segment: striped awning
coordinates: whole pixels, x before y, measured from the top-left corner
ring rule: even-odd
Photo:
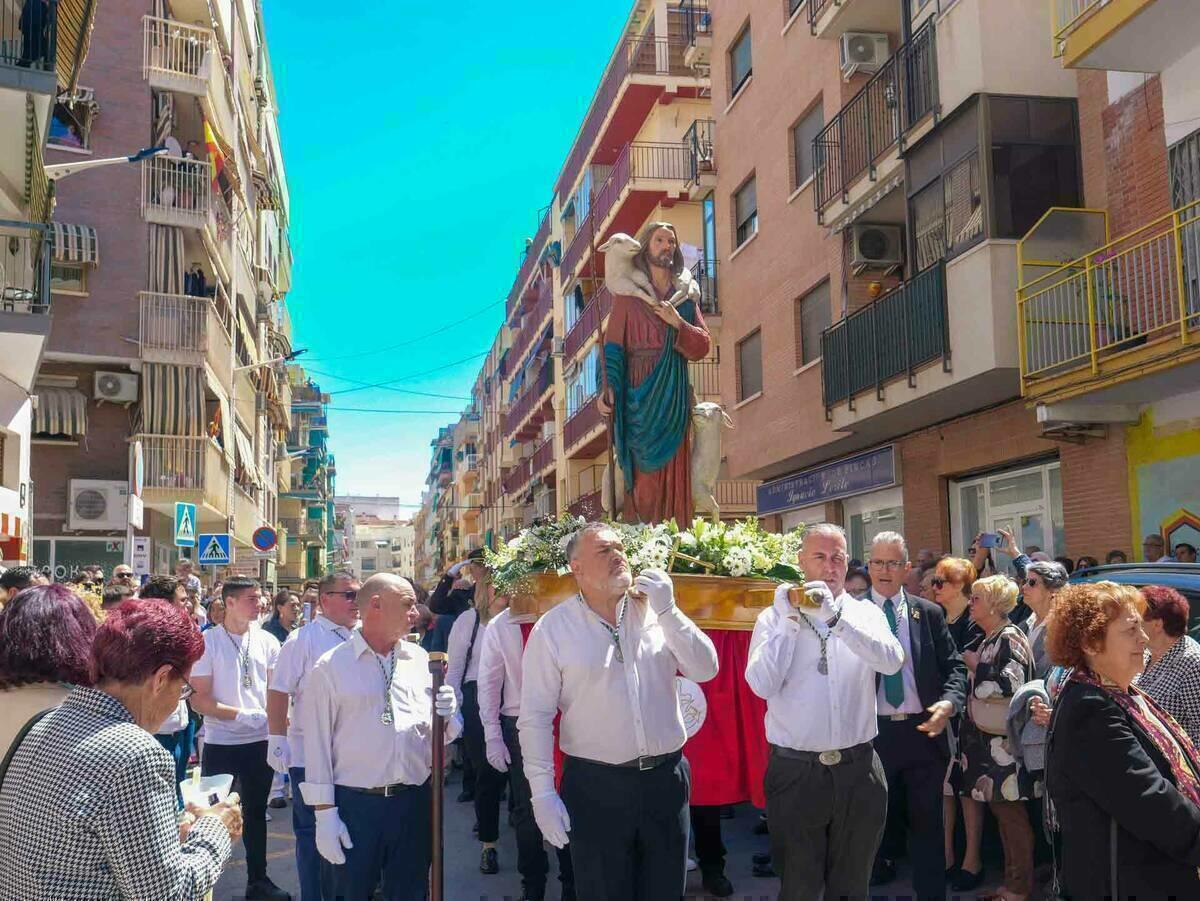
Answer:
[[[61,92],[71,92],[76,87],[80,71],[88,54],[98,0],[59,0],[57,13],[56,36],[57,43],[56,56],[57,81]]]
[[[184,366],[148,362],[143,364],[141,380],[143,429],[148,433],[158,435],[189,436],[203,436],[205,432],[205,371],[202,367]]]
[[[253,449],[249,437],[238,427],[233,428],[236,463],[242,468],[248,478],[257,485],[261,485],[263,481],[256,464]]]
[[[98,267],[99,262],[98,239],[95,229],[89,226],[51,222],[52,232],[53,258],[56,262],[67,263],[79,263]]]
[[[83,393],[75,389],[68,388],[40,387],[35,388],[37,403],[33,418],[33,432],[76,437],[83,437],[86,433],[86,412],[87,398]]]

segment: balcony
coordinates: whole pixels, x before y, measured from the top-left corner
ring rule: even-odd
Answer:
[[[602,496],[605,465],[593,464],[580,470],[576,475],[571,486],[571,495],[572,499],[568,505],[568,512],[575,516],[583,516],[586,520],[600,519],[603,515]]]
[[[18,3],[6,3],[0,6],[0,88],[10,88],[21,94],[28,92],[39,95],[39,119],[43,120],[49,101],[57,92],[56,64],[58,48],[59,4],[55,2],[35,8],[34,26],[31,30],[23,14],[26,4]],[[25,98],[20,96],[20,106],[25,107]],[[10,125],[18,120],[8,120]]]
[[[718,271],[719,263],[715,260],[700,260],[691,270],[693,277],[699,285],[701,294],[700,305],[701,311],[704,316],[712,316],[721,314],[718,299]]]
[[[554,376],[553,359],[546,359],[537,374],[525,388],[506,416],[505,434],[518,441],[530,440],[540,429],[543,422],[548,418],[546,414],[553,415],[552,410],[547,411],[550,391],[553,387]]]
[[[1063,67],[1154,73],[1169,68],[1200,43],[1200,21],[1194,4],[1185,0],[1052,0],[1052,40],[1055,55],[1061,58]]]
[[[526,353],[536,340],[540,340],[544,334],[546,322],[553,312],[553,292],[548,282],[542,282],[539,286],[534,304],[524,310],[520,327],[516,334],[510,354],[513,361],[523,364]]]
[[[937,57],[935,44],[936,22],[931,18],[912,38],[908,44],[902,45],[825,127],[813,141],[814,179],[814,205],[820,220],[837,199],[847,206],[852,202],[852,188],[866,175],[869,180],[853,197],[857,201],[872,184],[903,172],[902,151],[905,138],[913,128],[938,109]]]
[[[552,435],[543,441],[534,452],[532,457],[531,474],[533,478],[538,478],[547,474],[555,466],[554,439]]]
[[[691,159],[691,172],[689,184],[695,191],[695,199],[700,199],[700,195],[716,186],[716,169],[714,135],[715,121],[710,119],[698,119],[690,126],[683,139],[683,143],[688,149]]]
[[[515,495],[521,492],[529,482],[531,470],[531,458],[527,457],[517,463],[502,480],[505,495]]]
[[[897,33],[902,29],[901,4],[888,0],[808,0],[808,20],[812,34],[820,39],[839,40],[847,32],[884,32]],[[922,4],[929,0],[918,0]]]
[[[32,388],[51,327],[49,278],[52,253],[49,241],[49,229],[41,224],[0,219],[0,244],[5,250],[0,256],[0,342],[4,343],[0,356],[0,376],[11,381],[28,393]]]
[[[214,216],[213,192],[209,165],[206,161],[164,156],[156,156],[142,161],[142,215],[146,222],[200,229],[208,228]]]
[[[223,450],[210,438],[140,434],[135,437],[142,445],[145,470],[143,495],[146,506],[163,513],[173,515],[175,502],[192,503],[203,509],[200,514],[202,521],[206,511],[212,519],[223,518],[229,514],[230,476],[229,464]]]
[[[693,165],[691,148],[681,143],[632,143],[625,146],[617,158],[607,179],[596,191],[588,214],[579,225],[574,236],[564,252],[559,276],[565,281],[569,280],[594,243],[598,248],[608,235],[617,231],[633,231],[660,201],[669,197],[686,198]]]
[[[216,43],[215,36],[211,29],[153,16],[144,16],[143,21],[143,76],[152,88],[203,97],[207,94],[214,64]]]
[[[612,296],[607,287],[600,286],[583,311],[567,333],[564,342],[564,360],[573,360],[587,343],[590,338],[597,335],[601,324],[607,318],[612,306]]]
[[[543,214],[534,237],[526,249],[515,280],[508,297],[506,304],[506,317],[510,317],[517,303],[549,237],[551,221],[549,208]]]
[[[719,355],[697,361],[688,361],[689,379],[697,402],[721,402],[720,373],[720,360]]]
[[[1171,394],[1173,384],[1195,383],[1200,348],[1200,202],[1193,202],[1132,232],[1089,250],[1019,287],[1017,297],[1021,353],[1021,385],[1024,396],[1046,403],[1088,395],[1088,402],[1134,403]],[[1098,217],[1089,210],[1052,211],[1021,242],[1021,257],[1028,269],[1031,258],[1053,259],[1038,241],[1052,217]]]
[[[139,292],[140,319],[139,338],[142,360],[180,365],[209,365],[227,392],[232,388],[232,337],[215,301],[209,298],[146,292]]]
[[[745,479],[739,480],[722,479],[716,482],[714,495],[722,518],[727,519],[739,518],[757,513],[757,487],[760,483],[756,480]]]
[[[594,396],[564,422],[564,449],[568,458],[584,458],[594,456],[607,444],[606,421],[599,411],[597,397]]]
[[[711,66],[712,50],[712,18],[708,0],[683,0],[680,5],[683,22],[683,31],[685,47],[683,62],[688,67],[699,69],[706,69]]]

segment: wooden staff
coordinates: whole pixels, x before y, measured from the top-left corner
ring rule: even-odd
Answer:
[[[445,652],[430,652],[429,657],[429,668],[432,678],[434,708],[432,718],[432,747],[431,758],[432,806],[431,815],[433,852],[430,877],[431,901],[443,901],[443,873],[444,834],[443,819],[445,747],[444,739],[445,721],[436,711],[436,700],[438,692],[444,683],[448,657]]]

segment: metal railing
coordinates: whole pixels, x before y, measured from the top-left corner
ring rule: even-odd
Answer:
[[[144,485],[147,490],[201,490],[205,483],[205,449],[209,442],[208,438],[153,435],[141,435],[139,439],[142,445],[145,470]]]
[[[564,448],[568,453],[585,437],[594,429],[603,422],[598,406],[597,397],[593,397],[564,422]]]
[[[689,377],[693,391],[697,401],[720,401],[721,397],[720,384],[720,363],[719,356],[688,362]]]
[[[525,311],[508,356],[514,361],[523,365],[525,356],[534,341],[544,333],[544,322],[553,312],[553,292],[549,284],[542,282],[538,296],[532,308]]]
[[[1052,0],[1051,8],[1052,12],[1052,37],[1055,56],[1061,56],[1062,50],[1061,43],[1081,22],[1097,9],[1105,4],[1109,0]]]
[[[938,98],[935,19],[931,19],[905,44],[900,46],[884,64],[813,140],[814,204],[818,212],[839,196],[846,200],[849,187],[864,173],[874,174],[876,161],[886,151],[898,143],[907,131],[938,106]]]
[[[554,439],[552,435],[543,441],[533,453],[531,471],[534,476],[540,473],[548,467],[553,465],[555,461],[554,446]]]
[[[516,464],[502,480],[503,487],[506,494],[516,494],[528,484],[531,471],[531,458],[525,457]]]
[[[603,516],[602,501],[602,492],[598,490],[580,496],[568,505],[568,513],[573,516],[583,517],[587,521],[598,520]]]
[[[1200,324],[1200,201],[1194,201],[1018,288],[1017,297],[1022,387],[1027,390],[1039,379],[1086,367],[1098,375],[1105,360],[1154,342],[1169,340],[1166,352],[1189,342],[1189,332]]]
[[[553,386],[553,359],[547,359],[529,385],[527,385],[507,415],[505,433],[511,436],[540,404],[541,399]]]
[[[829,408],[872,387],[879,393],[887,382],[907,374],[911,382],[917,367],[940,358],[947,362],[950,353],[944,261],[940,261],[896,289],[829,327],[822,334],[822,371],[824,404]]]
[[[46,72],[55,72],[57,54],[58,0],[52,0],[45,4],[28,0],[24,3],[10,3],[0,4],[0,65]]]
[[[167,294],[146,291],[139,293],[139,341],[143,349],[182,353],[194,353],[204,355],[227,386],[231,375],[232,353],[232,337],[228,326],[221,316],[212,298]]]
[[[543,214],[537,230],[531,243],[526,247],[522,261],[507,300],[506,309],[506,316],[511,314],[545,245],[550,233],[550,210],[548,207]]]
[[[700,305],[701,312],[705,315],[715,315],[719,313],[718,289],[718,260],[700,260],[691,270],[693,276],[699,285],[701,294]]]
[[[214,193],[211,188],[210,168],[206,161],[164,156],[158,156],[142,161],[142,214],[148,220],[164,224],[203,227],[208,223],[212,208]]]
[[[808,0],[808,19],[812,34],[816,35],[816,24],[829,6],[832,5],[840,6],[846,0]],[[789,0],[789,9],[793,6],[791,0]]]
[[[756,489],[760,483],[756,480],[745,479],[741,480],[730,480],[726,479],[717,481],[715,485],[715,497],[719,507],[723,510],[734,507],[757,509],[757,498]]]
[[[682,16],[683,34],[686,46],[694,46],[700,38],[712,38],[712,17],[708,0],[681,0],[679,9]]]
[[[44,224],[0,219],[0,311],[45,315],[50,311],[50,267],[52,256],[48,228]]]
[[[715,121],[711,119],[696,119],[684,135],[683,142],[688,149],[691,159],[690,183],[699,185],[702,175],[716,172],[714,134]]]
[[[201,95],[206,93],[213,66],[215,37],[211,29],[147,15],[143,17],[143,77],[155,87]]]
[[[612,296],[607,287],[601,285],[566,335],[564,342],[564,360],[572,360],[592,336],[596,334],[600,324],[612,309]]]

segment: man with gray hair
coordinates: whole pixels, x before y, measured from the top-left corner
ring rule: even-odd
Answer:
[[[943,784],[951,753],[945,726],[965,705],[967,671],[946,623],[944,610],[937,604],[905,591],[904,582],[912,568],[905,539],[897,532],[881,532],[873,538],[868,564],[872,582],[870,600],[883,614],[889,628],[904,650],[905,660],[899,672],[877,678],[878,737],[875,744],[887,776],[890,803],[883,838],[872,874],[872,885],[890,884],[896,876],[896,860],[905,854],[906,838],[913,871],[912,884],[919,899],[944,899],[946,892],[946,869],[944,854]]]

